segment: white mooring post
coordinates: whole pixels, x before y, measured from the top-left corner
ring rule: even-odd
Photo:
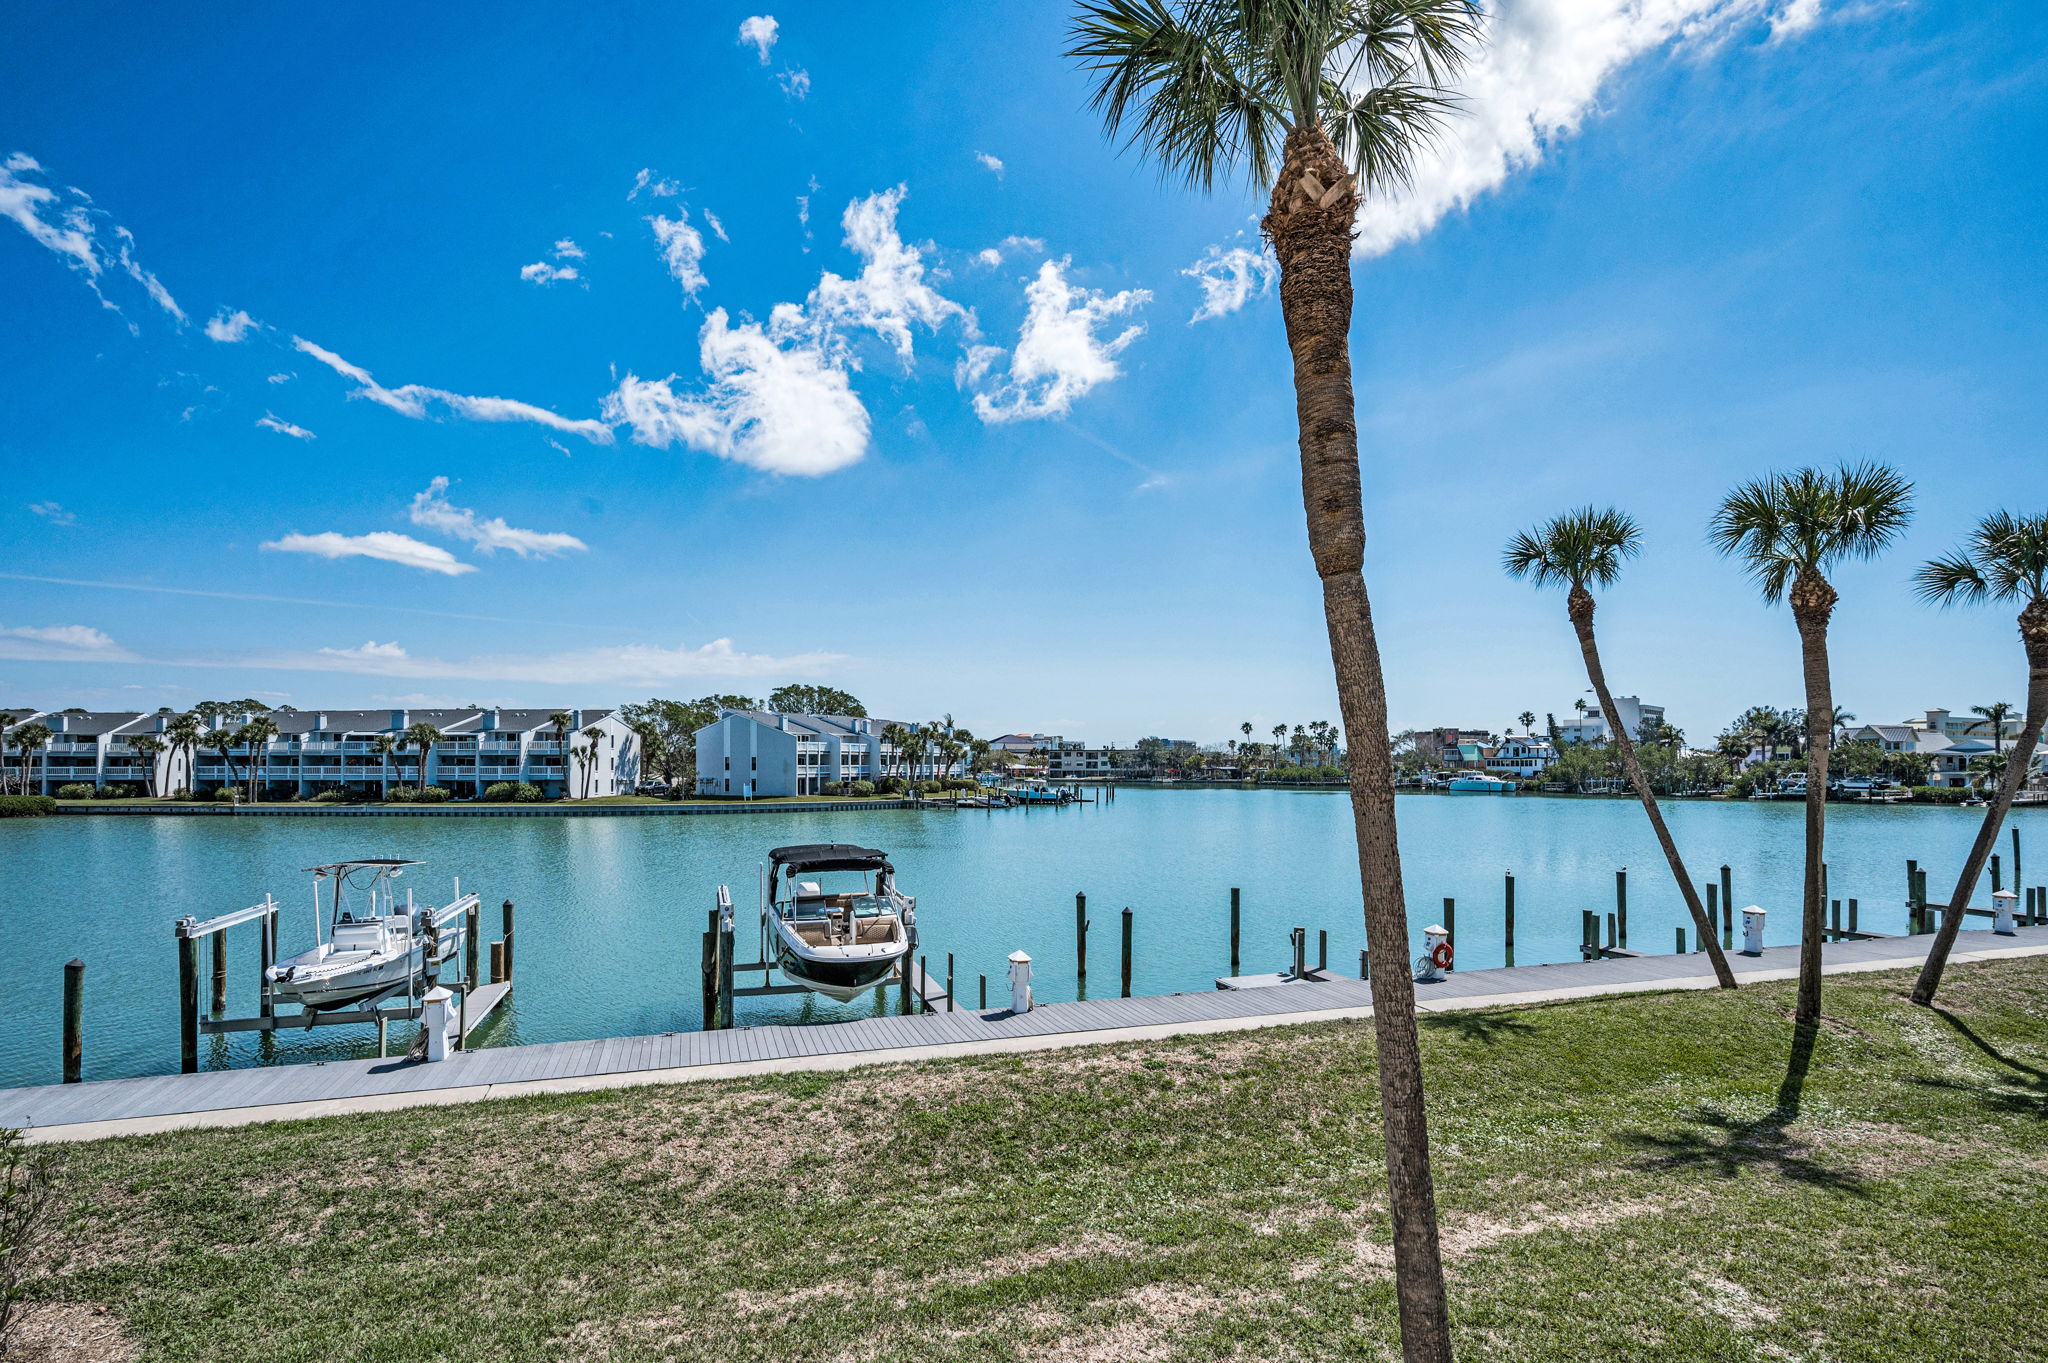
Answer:
[[[1008,975],[1011,991],[1011,1010],[1014,1015],[1031,1011],[1033,1005],[1031,989],[1032,969],[1032,958],[1021,949],[1010,953]]]
[[[2015,904],[2019,896],[2013,891],[2003,889],[1993,893],[1993,930],[1996,935],[2016,936],[2015,917]]]
[[[1448,929],[1438,923],[1425,928],[1425,952],[1418,962],[1419,971],[1415,978],[1417,983],[1435,983],[1444,981],[1443,968],[1448,963],[1450,935]]]
[[[1754,904],[1742,910],[1744,943],[1741,954],[1749,956],[1759,956],[1764,949],[1763,938],[1767,911]]]
[[[447,1059],[451,1051],[450,1034],[455,1021],[454,1010],[449,1006],[455,995],[448,988],[437,986],[425,993],[422,1001],[421,1024],[427,1039],[426,1059],[432,1063]]]

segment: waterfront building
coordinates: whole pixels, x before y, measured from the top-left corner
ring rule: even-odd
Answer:
[[[151,781],[158,795],[185,788],[204,794],[227,786],[245,787],[253,771],[264,798],[304,798],[335,790],[353,798],[381,798],[393,786],[416,784],[422,771],[420,747],[403,737],[415,724],[432,724],[444,737],[424,752],[425,784],[449,790],[457,799],[479,796],[491,783],[531,783],[548,799],[632,793],[640,776],[640,736],[610,708],[274,710],[224,718],[219,728],[233,729],[262,712],[279,732],[254,750],[248,743],[230,744],[225,754],[203,737],[196,749],[173,749],[167,742],[152,769],[130,742],[138,734],[162,736],[179,717],[172,712],[34,712],[9,723],[41,722],[53,731],[50,743],[31,759],[29,790],[48,793],[68,783],[139,788]]]
[[[913,733],[924,733],[929,726],[863,717],[788,714],[757,710],[722,710],[716,720],[696,732],[698,795],[765,798],[824,794],[827,787],[857,781],[877,782],[891,776],[920,781],[964,773],[966,763],[929,749],[913,756],[883,737],[894,726]]]
[[[993,750],[1027,757],[1041,751],[1049,753],[1055,751],[1064,741],[1062,736],[1032,733],[1012,733],[990,740],[990,745]]]
[[[1632,695],[1613,697],[1617,714],[1626,733],[1633,739],[1640,739],[1646,731],[1655,731],[1665,724],[1665,708],[1660,705],[1649,705]],[[1562,742],[1574,744],[1606,741],[1611,737],[1603,714],[1597,707],[1578,714],[1571,721],[1560,720],[1557,725]]]
[[[1911,728],[1927,735],[1943,735],[1954,740],[1977,738],[1989,740],[1993,737],[1991,721],[1975,715],[1955,715],[1945,709],[1930,708],[1925,711],[1923,718],[1903,720],[1900,726]],[[2003,744],[2015,739],[2022,729],[2025,717],[2023,710],[2015,709],[1999,726],[1997,737]]]
[[[1556,751],[1545,737],[1509,734],[1501,739],[1484,762],[1485,769],[1494,772],[1517,775],[1526,779],[1536,777],[1557,759]]]
[[[1079,740],[1056,739],[1048,763],[1048,774],[1053,780],[1106,779],[1114,772],[1114,751],[1103,745],[1091,745]]]

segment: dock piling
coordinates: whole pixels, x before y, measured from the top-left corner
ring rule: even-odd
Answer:
[[[1686,931],[1683,926],[1679,926],[1675,929],[1676,935],[1676,954],[1686,954]]]
[[[978,976],[978,1009],[985,1011],[987,1007],[987,975],[981,972]]]
[[[1367,949],[1361,948],[1359,955],[1360,980],[1370,980],[1369,953]]]
[[[1292,979],[1299,980],[1306,976],[1306,927],[1297,925],[1290,931],[1290,942],[1293,962]]]
[[[946,981],[945,985],[946,999],[946,1011],[950,1013],[955,1010],[954,984],[954,956],[949,951],[946,958]]]
[[[186,928],[193,922],[189,917],[181,920],[175,929],[178,953],[180,1022],[180,1053],[181,1073],[194,1073],[198,1071],[199,1005],[198,941],[187,934]]]
[[[1627,915],[1627,871],[1625,866],[1617,870],[1615,883],[1616,901],[1615,921],[1618,927],[1610,932],[1610,945],[1626,949],[1628,940]]]
[[[1085,982],[1087,970],[1087,936],[1089,924],[1086,914],[1086,897],[1084,892],[1077,892],[1075,896],[1077,982]]]
[[[1991,885],[1991,892],[1995,894],[2003,888],[2002,879],[2001,856],[1994,851],[1989,858],[1989,873]]]
[[[211,933],[211,1012],[217,1017],[225,1012],[227,988],[227,940],[225,931]]]
[[[1719,867],[1719,883],[1723,917],[1723,949],[1732,949],[1735,913],[1732,886],[1732,870],[1728,864],[1724,863]]]
[[[1241,973],[1240,966],[1241,890],[1234,886],[1230,891],[1229,937],[1230,961],[1230,976],[1235,977]]]
[[[1505,965],[1510,968],[1514,966],[1515,949],[1515,879],[1511,870],[1505,873],[1504,892],[1504,941]]]
[[[1127,906],[1122,910],[1121,989],[1121,996],[1126,998],[1131,997],[1132,977],[1133,917],[1131,908]]]
[[[505,943],[501,941],[493,941],[489,948],[489,966],[492,983],[502,983],[505,978]],[[708,1019],[713,1001],[709,974],[706,976],[706,1007],[705,1014]],[[706,932],[706,961],[711,960],[710,953],[713,949],[713,934]]]
[[[1327,971],[1328,965],[1328,929],[1320,929],[1318,933],[1317,968],[1318,972]]]
[[[472,987],[478,981],[480,921],[480,905],[472,904],[465,913],[465,979]]]
[[[64,965],[62,1033],[62,1083],[79,1083],[82,1079],[82,1011],[85,964],[82,959],[74,958]]]
[[[1718,885],[1710,881],[1704,886],[1705,914],[1710,933],[1720,920]],[[1702,941],[1702,950],[1706,944]]]
[[[511,981],[515,967],[514,954],[514,902],[508,898],[501,903],[502,916],[504,959],[504,981]]]
[[[1609,912],[1606,916],[1606,943],[1609,948],[1616,948],[1619,944],[1617,915],[1613,912]]]
[[[266,898],[269,911],[258,923],[259,970],[258,985],[258,1006],[259,1018],[274,1018],[275,1008],[270,971],[275,962],[277,912]]]
[[[1443,901],[1443,925],[1446,929],[1447,939],[1455,945],[1456,939],[1455,914],[1455,897],[1445,897]],[[1454,968],[1447,966],[1446,970]]]
[[[1847,919],[1849,932],[1853,935],[1858,933],[1858,899],[1852,897],[1847,902],[1848,917]]]
[[[1599,953],[1598,924],[1596,912],[1590,910],[1582,910],[1582,925],[1581,948],[1582,958],[1586,960],[1598,959]]]

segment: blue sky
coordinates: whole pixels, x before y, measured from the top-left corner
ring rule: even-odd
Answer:
[[[0,528],[0,702],[144,709],[249,693],[296,705],[609,702],[826,680],[886,714],[1129,741],[1148,732],[1220,741],[1239,724],[1335,718],[1318,599],[1304,544],[1285,342],[1258,255],[1252,190],[1188,193],[1106,143],[1063,48],[1058,6],[717,5],[413,7],[256,11],[19,4],[0,17]],[[1622,504],[1644,523],[1648,550],[1601,608],[1610,676],[1702,739],[1751,702],[1798,703],[1793,628],[1703,543],[1712,505],[1735,480],[1807,460],[1890,459],[1920,484],[1919,520],[1895,554],[1839,574],[1836,691],[1867,720],[2023,696],[2024,669],[2006,612],[1932,613],[1908,593],[1908,573],[1996,504],[2039,511],[2048,405],[2048,9],[1848,0],[1498,0],[1495,44],[1473,74],[1469,113],[1409,193],[1362,218],[1355,345],[1374,595],[1397,725],[1501,725],[1522,709],[1566,711],[1585,686],[1560,602],[1501,577],[1497,552],[1513,530],[1585,501]]]

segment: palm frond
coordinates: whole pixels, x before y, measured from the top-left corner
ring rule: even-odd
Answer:
[[[1989,593],[1989,584],[1979,566],[1965,553],[1957,552],[1926,562],[1915,572],[1913,581],[1916,592],[1928,603],[1943,606],[1983,601]]]
[[[1631,517],[1615,508],[1598,509],[1588,506],[1559,515],[1535,530],[1517,533],[1503,552],[1502,567],[1510,576],[1529,579],[1534,586],[1565,585],[1581,588],[1589,584],[1605,586],[1615,581],[1624,562],[1640,553],[1640,530]]]
[[[1863,463],[1828,471],[1810,467],[1770,475],[1741,484],[1725,498],[1710,524],[1709,541],[1724,555],[1741,558],[1767,601],[1780,601],[1793,579],[1803,572],[1822,572],[1843,558],[1868,559],[1890,545],[1909,523],[1912,512],[1912,484],[1885,464]]]
[[[1969,538],[1971,556],[1982,565],[1987,581],[1989,595],[1999,600],[2048,598],[2048,514],[2023,516],[2000,510],[1984,518]]]
[[[1353,99],[1334,81],[1327,83],[1323,123],[1335,146],[1367,189],[1399,188],[1411,180],[1416,154],[1436,142],[1456,105],[1456,99],[1439,88],[1400,79],[1371,87]]]

